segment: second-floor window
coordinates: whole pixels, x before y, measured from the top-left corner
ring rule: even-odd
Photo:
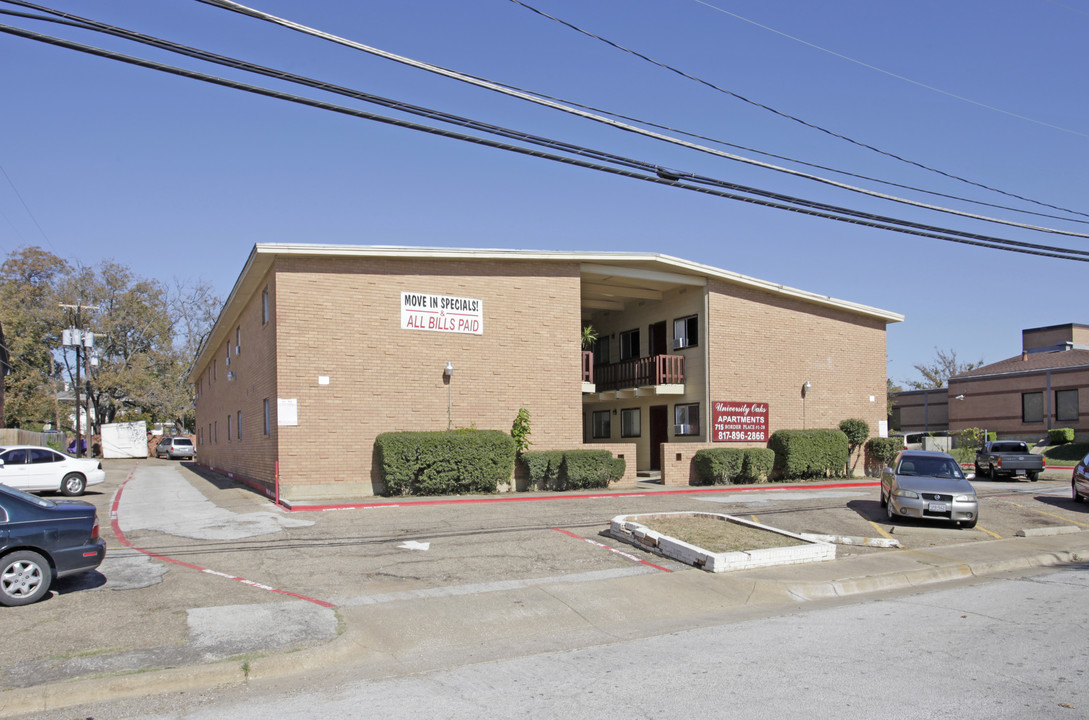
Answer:
[[[698,316],[693,315],[674,320],[674,349],[679,349],[698,346],[699,342],[698,331]]]

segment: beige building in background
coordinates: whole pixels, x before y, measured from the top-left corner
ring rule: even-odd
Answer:
[[[687,484],[692,476],[691,457],[701,447],[764,446],[769,434],[781,428],[834,427],[844,418],[865,418],[875,435],[886,428],[886,324],[902,320],[902,315],[779,285],[661,254],[556,252],[278,244],[256,245],[194,365],[191,380],[196,388],[198,460],[205,466],[259,486],[287,503],[368,496],[383,491],[374,459],[374,440],[380,432],[467,428],[508,430],[521,407],[530,410],[533,450],[603,447],[625,457],[630,476],[660,472],[665,483]],[[582,329],[589,324],[599,337],[591,349],[581,347]]]

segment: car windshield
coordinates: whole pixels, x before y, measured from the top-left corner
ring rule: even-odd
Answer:
[[[898,469],[898,474],[902,475],[947,478],[963,478],[963,474],[958,464],[951,459],[939,458],[903,458]]]

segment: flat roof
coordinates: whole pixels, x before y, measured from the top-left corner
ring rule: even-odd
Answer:
[[[241,298],[249,298],[276,258],[284,256],[365,258],[399,258],[436,259],[571,262],[586,266],[612,265],[703,278],[712,278],[757,289],[821,306],[847,311],[891,323],[904,321],[902,314],[802,290],[660,253],[632,252],[555,251],[394,246],[287,243],[257,243],[253,248],[212,329],[195,358],[190,378],[196,373],[209,349],[218,346],[241,310],[234,304]],[[587,272],[600,272],[599,266]]]

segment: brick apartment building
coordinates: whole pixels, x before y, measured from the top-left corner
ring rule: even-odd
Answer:
[[[196,388],[198,458],[204,465],[263,486],[286,502],[366,496],[382,491],[374,459],[374,437],[385,431],[466,428],[509,430],[520,407],[530,410],[533,450],[603,447],[625,457],[631,479],[637,471],[660,471],[666,483],[688,484],[694,450],[715,446],[764,446],[768,435],[780,428],[835,427],[843,418],[864,418],[876,434],[886,423],[886,324],[903,320],[902,315],[791,288],[660,254],[443,249],[279,244],[256,244],[197,360],[190,378]],[[591,349],[582,348],[582,329],[589,324],[599,337]]]
[[[969,427],[978,427],[997,432],[1000,438],[1015,438],[1032,441],[1046,437],[1049,429],[1062,427],[1073,428],[1078,439],[1083,441],[1089,438],[1089,326],[1069,323],[1022,330],[1022,354],[956,376],[948,381],[948,419],[950,431],[954,432]]]

